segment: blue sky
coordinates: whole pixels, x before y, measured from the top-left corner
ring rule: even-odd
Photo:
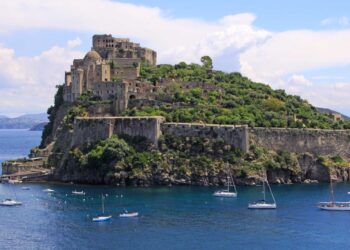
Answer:
[[[82,57],[91,47],[91,36],[96,33],[110,33],[117,37],[129,37],[133,40],[158,51],[159,63],[175,63],[179,61],[198,62],[201,55],[206,54],[212,56],[216,68],[228,71],[239,71],[253,80],[268,83],[274,88],[285,88],[288,93],[300,95],[308,100],[314,105],[331,108],[350,115],[350,21],[348,11],[350,7],[350,1],[341,0],[331,1],[292,0],[288,1],[260,0],[173,1],[139,0],[73,0],[48,1],[40,0],[14,0],[0,3],[0,101],[0,114],[13,116],[25,113],[45,112],[48,106],[53,102],[54,86],[63,82],[64,71],[68,69],[73,58]]]

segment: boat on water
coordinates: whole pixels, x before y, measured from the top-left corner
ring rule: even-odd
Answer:
[[[22,205],[22,202],[17,201],[13,199],[6,199],[0,202],[1,207],[2,206],[15,206]]]
[[[22,183],[22,181],[18,179],[9,179],[8,182],[10,184],[18,184]]]
[[[131,212],[125,211],[125,212],[120,214],[119,217],[124,217],[125,218],[132,217],[136,217],[140,214],[137,212]]]
[[[237,197],[237,190],[235,184],[231,175],[229,176],[228,174],[227,179],[227,188],[226,190],[222,190],[216,191],[213,195],[213,196],[220,197]],[[234,188],[234,192],[230,191],[231,182]]]
[[[249,209],[276,209],[277,207],[276,201],[271,188],[266,177],[265,177],[262,183],[262,187],[263,199],[252,203],[249,203],[248,206]],[[266,190],[265,183],[272,197],[273,203],[270,202],[270,203],[266,201]]]
[[[20,189],[25,190],[30,190],[30,188],[28,187],[23,187]]]
[[[85,192],[83,191],[78,191],[74,190],[73,192],[72,190],[72,194],[77,195],[85,195]]]
[[[51,193],[56,192],[52,189],[44,189],[43,192]]]
[[[350,211],[350,202],[319,202],[318,207],[319,208],[323,210],[334,211]]]
[[[93,217],[92,221],[95,222],[101,222],[110,220],[113,217],[110,215],[104,215],[104,196],[102,195],[101,201],[102,205],[101,203],[102,207],[102,214],[98,216],[94,217]]]
[[[326,202],[319,202],[317,206],[318,208],[322,210],[333,211],[350,211],[350,202],[343,202],[335,201],[334,196],[334,191],[332,179],[330,177],[330,201]]]

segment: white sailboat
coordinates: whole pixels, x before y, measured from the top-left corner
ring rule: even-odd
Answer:
[[[213,195],[217,197],[237,197],[237,190],[234,182],[232,178],[233,177],[228,175],[227,178],[227,188],[226,190],[222,190],[216,191]],[[230,186],[231,180],[234,188],[234,192],[230,191]]]
[[[113,217],[110,215],[106,216],[105,214],[104,216],[104,197],[102,194],[102,215],[100,215],[96,217],[95,217],[91,220],[94,222],[100,222],[109,220]]]
[[[263,195],[263,199],[252,203],[248,204],[248,208],[251,209],[276,209],[277,207],[274,195],[273,194],[272,190],[268,182],[267,178],[266,177],[263,181],[262,186],[263,190],[262,191]],[[266,193],[265,182],[266,184],[273,200],[273,203],[268,203],[266,200]]]
[[[319,202],[318,204],[318,208],[322,209],[320,210],[337,211],[350,211],[350,202],[336,202],[334,199],[334,192],[332,179],[330,177],[330,201],[328,202]]]

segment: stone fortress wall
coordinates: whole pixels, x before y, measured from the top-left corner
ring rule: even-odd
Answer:
[[[311,129],[283,128],[251,128],[249,132],[251,142],[262,147],[273,150],[284,150],[292,152],[301,153],[308,152],[317,155],[330,155],[332,156],[339,155],[343,157],[350,158],[350,130],[333,130]]]
[[[146,138],[156,145],[161,134],[160,125],[165,120],[163,117],[154,116],[150,117],[98,117],[76,118],[74,124],[74,131],[72,140],[71,147],[92,143],[109,138],[114,134],[118,135],[141,136]]]
[[[195,123],[163,123],[161,126],[161,130],[163,134],[167,135],[172,135],[178,137],[199,137],[203,138],[216,139],[220,138],[227,144],[232,146],[236,148],[240,148],[244,152],[248,152],[249,148],[248,131],[248,126],[244,125],[237,125],[239,126],[231,125],[203,124]]]
[[[311,153],[315,155],[339,155],[346,158],[350,158],[350,131],[342,130],[297,129],[283,128],[249,128],[245,125],[222,125],[210,124],[188,123],[166,123],[164,117],[158,116],[151,116],[147,117],[98,117],[76,118],[74,126],[74,130],[71,147],[88,143],[93,143],[108,138],[114,134],[120,135],[139,136],[145,137],[157,146],[160,135],[172,135],[178,137],[199,137],[211,139],[221,138],[227,144],[240,149],[244,152],[249,152],[249,145],[257,145],[265,148],[269,150],[284,150],[297,153]]]
[[[99,117],[77,118],[75,119],[73,136],[71,147],[92,143],[109,138],[114,134],[118,135],[141,136],[147,138],[156,146],[161,135],[171,135],[179,137],[188,137],[195,136],[204,138],[215,139],[220,138],[227,144],[240,149],[245,152],[247,152],[249,148],[248,141],[248,127],[246,126],[221,125],[209,124],[183,123],[165,123],[165,118],[160,116],[152,116],[148,117]]]

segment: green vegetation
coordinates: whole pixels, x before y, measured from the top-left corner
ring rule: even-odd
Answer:
[[[50,107],[47,111],[49,121],[45,126],[43,131],[42,136],[41,142],[39,147],[42,148],[45,146],[45,142],[47,138],[47,137],[51,135],[53,129],[53,125],[59,108],[63,103],[64,102],[63,97],[63,87],[62,85],[58,85],[57,87],[56,85],[57,91],[54,98],[54,106],[50,106]]]
[[[81,148],[74,148],[70,153],[75,162],[79,167],[80,171],[94,171],[104,178],[112,179],[122,175],[129,181],[136,180],[149,180],[158,176],[161,180],[165,182],[182,179],[187,181],[187,183],[199,181],[220,175],[226,178],[227,171],[231,171],[237,178],[244,178],[248,176],[258,176],[262,174],[262,170],[282,169],[287,170],[294,174],[298,174],[301,171],[295,155],[287,152],[270,152],[254,146],[251,147],[250,153],[246,154],[226,144],[220,139],[207,139],[195,137],[188,137],[185,139],[168,135],[161,138],[158,149],[156,149],[143,137],[134,138],[126,136],[121,137],[113,136],[96,144]]]
[[[340,167],[349,168],[350,166],[350,162],[347,160],[342,158],[341,156],[337,155],[335,156],[331,156],[333,157],[327,156],[320,156],[318,159],[319,162],[323,165],[327,167]]]
[[[212,70],[212,60],[206,56],[201,59],[202,65],[181,63],[174,65],[165,64],[156,66],[142,65],[140,79],[152,83],[158,82],[164,79],[174,79],[173,83],[167,85],[165,89],[158,94],[162,100],[167,99],[162,105],[155,107],[144,107],[127,111],[125,115],[165,115],[167,120],[173,122],[198,122],[224,124],[240,124],[244,123],[257,127],[282,127],[301,128],[306,127],[311,128],[332,129],[350,129],[350,121],[333,121],[328,115],[320,113],[311,105],[306,101],[301,99],[299,96],[287,95],[284,90],[274,90],[267,85],[254,82],[243,76],[239,73],[228,73]],[[204,86],[185,88],[181,85],[181,81],[203,82]]]

